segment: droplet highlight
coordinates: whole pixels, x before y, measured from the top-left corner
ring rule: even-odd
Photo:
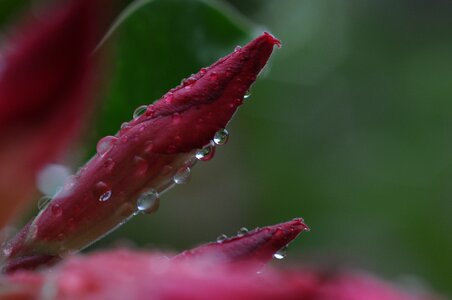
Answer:
[[[113,191],[109,190],[107,191],[101,195],[100,194],[99,200],[100,202],[104,202],[109,200],[111,198],[112,192]]]
[[[177,184],[185,184],[189,182],[191,177],[191,169],[188,167],[183,167],[177,171],[173,178],[174,182]]]
[[[197,153],[195,155],[196,159],[197,159],[201,161],[207,161],[211,160],[214,156],[215,152],[215,148],[214,145],[210,144],[195,152]]]
[[[284,259],[287,255],[288,246],[287,245],[283,247],[274,254],[273,257],[279,260],[280,260]]]
[[[249,99],[251,96],[251,94],[249,90],[245,93],[245,94],[243,98],[245,100]]]
[[[102,156],[110,150],[116,142],[117,138],[113,136],[106,136],[99,140],[99,141],[97,144],[96,149],[98,154]]]
[[[154,212],[158,209],[160,204],[160,200],[158,192],[154,190],[150,190],[139,197],[137,201],[137,207],[138,211],[145,213],[150,213]]]
[[[216,242],[221,244],[222,243],[226,240],[228,239],[227,235],[223,234],[219,236],[218,236],[216,240]]]
[[[245,227],[243,227],[239,229],[237,233],[237,236],[240,237],[241,237],[247,234],[248,233],[248,229]]]
[[[226,144],[229,138],[229,133],[226,129],[222,129],[215,133],[214,138],[213,140],[215,144],[219,145],[223,145]]]
[[[147,105],[143,105],[138,107],[134,110],[133,115],[133,119],[136,119],[142,115],[147,111],[148,106]]]

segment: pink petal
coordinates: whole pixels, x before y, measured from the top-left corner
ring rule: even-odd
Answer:
[[[83,122],[82,117],[90,100],[90,89],[93,84],[93,60],[90,54],[94,44],[95,26],[99,17],[94,10],[96,1],[74,0],[46,12],[37,20],[30,21],[15,33],[15,37],[4,47],[0,55],[2,67],[0,73],[0,229],[10,220],[31,196],[34,190],[36,172],[65,149],[68,143],[79,130]]]
[[[0,277],[0,286],[16,286],[20,289],[15,291],[1,290],[0,299],[5,299],[12,296],[21,296],[25,299],[31,295],[47,299],[137,299],[158,299],[162,300],[193,299],[203,300],[212,299],[224,300],[231,299],[252,299],[343,300],[400,300],[441,299],[433,295],[409,293],[365,273],[350,271],[333,272],[311,270],[283,272],[269,268],[258,275],[246,265],[237,265],[233,267],[225,265],[217,265],[201,260],[170,260],[160,255],[152,255],[147,253],[116,250],[83,257],[73,257],[49,271],[39,273],[19,272],[7,277]]]

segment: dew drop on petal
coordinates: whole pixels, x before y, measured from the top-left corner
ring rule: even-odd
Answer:
[[[99,201],[102,202],[108,201],[111,198],[112,192],[113,191],[109,190],[107,191],[101,195],[99,197]]]
[[[44,196],[42,197],[38,200],[38,201],[37,205],[39,210],[42,210],[47,207],[47,205],[51,202],[52,198],[48,196]]]
[[[56,203],[54,204],[52,204],[51,209],[52,214],[56,217],[58,217],[62,215],[62,209],[60,205]]]
[[[191,177],[191,170],[190,168],[186,166],[179,169],[174,176],[173,179],[176,184],[185,184],[189,182]]]
[[[139,197],[137,201],[137,208],[140,212],[149,213],[155,212],[158,209],[160,201],[158,192],[154,190],[150,190]]]
[[[279,260],[280,260],[284,259],[287,255],[287,251],[288,247],[287,245],[283,247],[274,254],[273,257]]]
[[[116,137],[112,136],[106,136],[104,137],[98,141],[96,148],[97,149],[97,153],[102,156],[110,150],[115,143],[117,139]]]
[[[216,240],[217,243],[222,243],[226,240],[228,239],[227,235],[223,234],[219,236],[218,236]]]
[[[237,233],[237,236],[240,237],[241,237],[247,234],[248,233],[248,229],[245,227],[243,227],[239,229]]]
[[[142,115],[147,111],[148,106],[146,105],[142,105],[138,107],[134,110],[133,115],[133,119],[136,119]]]
[[[245,100],[249,99],[251,95],[250,91],[248,90],[245,94],[243,98]]]
[[[226,129],[222,129],[215,133],[214,138],[213,140],[215,144],[219,145],[223,145],[227,143],[229,137],[229,133]]]
[[[210,144],[197,151],[195,155],[196,159],[203,161],[207,161],[211,160],[214,156],[215,152],[215,148],[214,145]]]
[[[239,51],[242,47],[241,46],[237,46],[234,48],[234,52],[235,52]]]

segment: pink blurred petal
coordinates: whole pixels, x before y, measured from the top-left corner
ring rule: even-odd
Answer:
[[[416,295],[401,290],[395,286],[362,272],[345,271],[333,273],[312,270],[283,272],[269,268],[258,275],[246,265],[237,265],[233,267],[225,265],[215,265],[208,261],[198,260],[170,260],[160,255],[155,255],[142,252],[132,252],[125,249],[83,256],[72,257],[50,271],[38,273],[19,272],[7,277],[0,277],[0,286],[20,286],[23,293],[24,299],[34,293],[34,298],[55,299],[158,299],[162,300],[195,299],[203,300],[254,299],[338,300],[415,300],[440,299],[439,297],[428,295]],[[7,299],[8,296],[21,294],[6,290],[0,293],[0,299]]]
[[[38,20],[30,20],[16,31],[14,37],[2,48],[1,59],[4,64],[0,74],[0,228],[7,224],[30,197],[34,190],[36,172],[47,163],[61,153],[79,130],[83,122],[82,117],[89,103],[93,84],[93,58],[90,54],[94,45],[95,28],[99,16],[95,13],[97,1],[81,0],[73,0],[43,13]]]

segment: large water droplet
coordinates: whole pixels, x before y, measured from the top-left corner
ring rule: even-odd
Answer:
[[[140,212],[149,213],[155,212],[158,209],[160,201],[159,200],[159,196],[158,192],[154,190],[150,190],[139,197],[137,201],[137,208]]]
[[[243,98],[245,100],[249,99],[251,96],[251,94],[249,90],[245,93],[245,94]]]
[[[228,239],[227,235],[223,234],[219,236],[218,236],[216,240],[217,243],[222,243],[226,240]]]
[[[203,161],[207,161],[212,159],[214,156],[215,152],[215,148],[212,144],[208,144],[210,145],[207,145],[201,149],[197,151],[197,152],[195,155],[196,159]]]
[[[42,197],[38,200],[38,201],[37,205],[39,210],[42,210],[47,207],[47,205],[51,202],[52,198],[48,196],[44,196]]]
[[[113,191],[109,190],[107,191],[101,195],[99,197],[99,201],[103,202],[107,201],[111,198],[112,192]]]
[[[248,233],[248,229],[245,227],[243,227],[239,229],[237,233],[237,236],[240,237],[241,237],[247,234]]]
[[[280,260],[284,259],[287,255],[287,251],[288,247],[287,245],[283,247],[274,254],[273,257],[279,260]]]
[[[191,177],[191,169],[188,167],[183,167],[177,171],[173,178],[174,182],[177,184],[185,184],[189,182]]]
[[[215,133],[214,138],[213,140],[215,144],[219,145],[223,145],[227,143],[229,137],[229,133],[226,129],[222,129]]]
[[[97,142],[96,150],[97,148],[97,153],[102,156],[109,151],[116,142],[117,138],[113,136],[106,136],[99,140],[98,144]]]
[[[134,110],[133,115],[133,119],[136,119],[146,112],[148,106],[146,105],[142,105],[138,107]]]

